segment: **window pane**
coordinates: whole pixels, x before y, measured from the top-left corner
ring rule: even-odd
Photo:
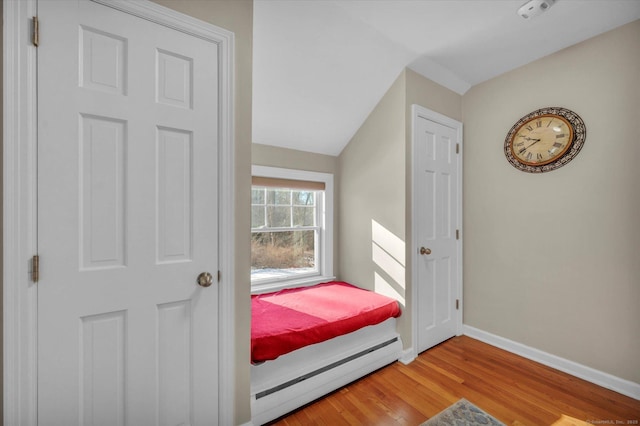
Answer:
[[[251,269],[252,279],[260,279],[290,276],[303,273],[310,273],[318,271],[315,264],[315,231],[311,230],[303,231],[265,232],[252,233],[251,252]]]
[[[293,226],[315,226],[315,207],[293,207]]]
[[[261,227],[266,225],[265,220],[265,210],[263,206],[252,206],[251,212],[252,214],[252,221],[251,226],[252,228],[256,228]]]
[[[291,227],[291,208],[288,206],[285,207],[281,206],[267,206],[267,226],[272,227]]]
[[[265,190],[262,188],[252,188],[252,204],[265,204]]]
[[[311,206],[315,205],[315,191],[294,191],[293,194],[293,204],[296,205],[307,206]]]
[[[286,189],[267,189],[267,199],[268,204],[285,205],[291,205],[291,191]]]

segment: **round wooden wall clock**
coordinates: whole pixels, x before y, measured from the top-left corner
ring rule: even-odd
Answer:
[[[515,123],[506,136],[504,147],[505,154],[509,163],[519,170],[532,173],[540,173],[554,170],[566,164],[574,158],[582,148],[586,138],[586,127],[579,115],[572,111],[561,107],[547,107],[532,112],[523,117]]]

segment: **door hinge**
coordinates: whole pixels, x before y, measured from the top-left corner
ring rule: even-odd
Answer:
[[[456,299],[456,310],[459,310],[459,299]]]
[[[39,281],[39,255],[35,255],[32,257],[31,264],[32,269],[31,273],[31,277],[33,282],[36,283]]]
[[[458,143],[456,143],[456,154],[459,154],[460,146],[460,144]]]
[[[219,269],[217,273],[217,279],[219,283],[221,280],[221,272]]]
[[[459,240],[460,238],[460,233],[459,229],[456,229],[456,240]]]
[[[37,47],[39,46],[39,21],[37,16],[33,16],[32,19],[33,27],[32,40],[32,44]]]

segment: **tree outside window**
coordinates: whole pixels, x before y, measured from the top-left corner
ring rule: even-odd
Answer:
[[[318,274],[319,235],[320,231],[318,212],[318,207],[323,195],[323,191],[296,189],[280,187],[253,186],[251,211],[252,223],[251,260],[251,271],[252,281],[261,281],[292,278]]]

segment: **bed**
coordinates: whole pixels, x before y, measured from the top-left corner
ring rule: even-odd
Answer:
[[[268,422],[313,400],[396,360],[401,356],[402,343],[396,329],[395,320],[401,313],[398,303],[394,299],[342,282],[335,281],[308,287],[282,290],[278,292],[252,296],[251,385],[252,422],[256,425]]]

